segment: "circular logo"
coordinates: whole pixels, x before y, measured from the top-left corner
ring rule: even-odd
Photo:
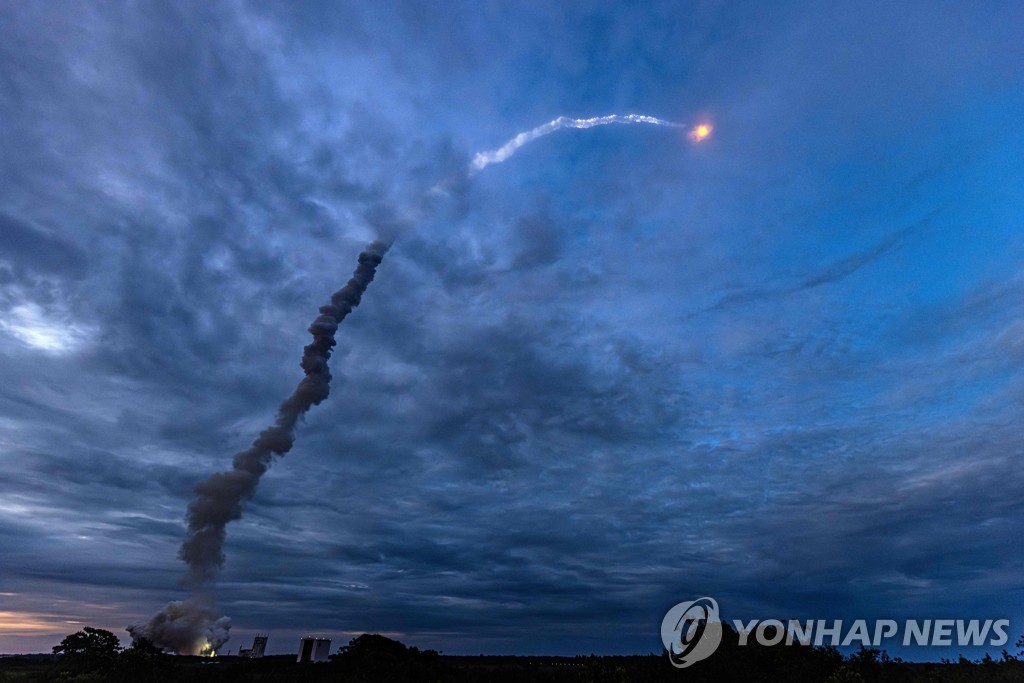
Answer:
[[[674,606],[666,613],[661,625],[661,639],[674,667],[685,668],[710,656],[719,646],[722,636],[722,625],[719,619],[717,601],[708,597],[703,597],[693,601],[682,602]]]

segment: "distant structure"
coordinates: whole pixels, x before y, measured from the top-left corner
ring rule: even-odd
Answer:
[[[327,662],[330,653],[331,639],[312,636],[307,636],[300,639],[300,646],[296,662]]]
[[[261,658],[264,656],[267,643],[269,637],[269,633],[257,633],[254,638],[253,645],[251,649],[240,649],[237,656],[252,658]]]

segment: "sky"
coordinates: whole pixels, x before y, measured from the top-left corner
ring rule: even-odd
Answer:
[[[182,595],[178,555],[191,488],[248,446],[296,384],[309,321],[351,274],[360,250],[383,232],[395,239],[360,307],[338,328],[331,397],[308,414],[293,450],[266,473],[242,520],[230,525],[218,605],[234,622],[230,647],[248,646],[255,631],[270,631],[269,652],[295,652],[300,633],[327,634],[340,644],[365,631],[453,654],[660,653],[659,621],[672,604],[709,595],[729,618],[1011,618],[1011,645],[1023,632],[1024,412],[1024,59],[1022,3],[269,2],[0,3],[0,652],[44,652],[84,624],[118,632]],[[694,145],[681,129],[636,124],[558,131],[468,178],[471,158],[557,116],[590,117],[616,113],[714,125],[711,137]]]

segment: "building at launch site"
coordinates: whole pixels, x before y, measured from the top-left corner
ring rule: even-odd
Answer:
[[[253,644],[250,649],[239,649],[238,656],[252,658],[261,658],[264,656],[267,643],[269,637],[269,633],[257,633],[254,638]]]
[[[299,651],[296,662],[324,662],[328,661],[331,643],[331,639],[327,638],[312,636],[307,636],[300,639]]]

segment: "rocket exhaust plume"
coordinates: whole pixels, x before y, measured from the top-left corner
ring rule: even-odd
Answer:
[[[633,114],[623,115],[614,114],[605,116],[582,119],[561,116],[549,122],[517,135],[497,149],[477,153],[471,161],[469,175],[474,175],[491,164],[503,162],[511,157],[522,147],[532,141],[564,128],[584,129],[611,124],[645,124],[677,128],[686,128],[684,124],[677,123],[650,116]]]
[[[213,597],[203,590],[215,581],[224,563],[225,526],[241,517],[244,506],[254,493],[260,478],[269,467],[274,455],[283,456],[292,448],[296,424],[311,407],[328,398],[330,377],[328,362],[336,342],[334,336],[338,326],[359,303],[390,244],[374,241],[358,256],[358,265],[346,285],[332,295],[330,303],[319,308],[320,314],[308,328],[314,340],[305,347],[301,363],[305,375],[292,394],[280,404],[274,424],[261,432],[250,448],[235,455],[230,470],[213,474],[195,487],[195,496],[187,508],[188,533],[178,555],[187,563],[187,572],[182,583],[193,595],[188,600],[172,602],[147,622],[127,627],[134,641],[143,638],[159,647],[180,653],[197,654],[207,651],[214,652],[227,640],[231,620],[218,614]]]
[[[188,533],[178,555],[188,566],[182,584],[191,594],[187,600],[170,602],[148,621],[127,627],[133,641],[144,639],[161,648],[183,654],[213,654],[229,639],[230,619],[219,614],[212,590],[225,560],[223,551],[227,524],[241,517],[245,504],[252,498],[261,477],[271,464],[274,455],[283,456],[292,448],[296,425],[307,411],[327,398],[331,376],[328,367],[337,327],[359,303],[390,245],[390,241],[374,241],[360,254],[354,274],[343,288],[332,295],[330,304],[320,307],[320,314],[308,328],[314,340],[305,347],[301,363],[305,375],[292,394],[280,405],[274,424],[261,432],[250,448],[235,455],[230,470],[214,474],[195,486],[195,496],[187,508]],[[476,153],[465,176],[460,170],[428,191],[406,215],[377,217],[376,221],[397,236],[408,222],[414,222],[433,206],[432,198],[437,195],[448,196],[449,192],[489,165],[505,161],[527,143],[563,128],[585,129],[610,124],[645,124],[675,128],[686,128],[682,124],[638,114],[612,115],[586,119],[562,117],[515,136],[499,149]]]

